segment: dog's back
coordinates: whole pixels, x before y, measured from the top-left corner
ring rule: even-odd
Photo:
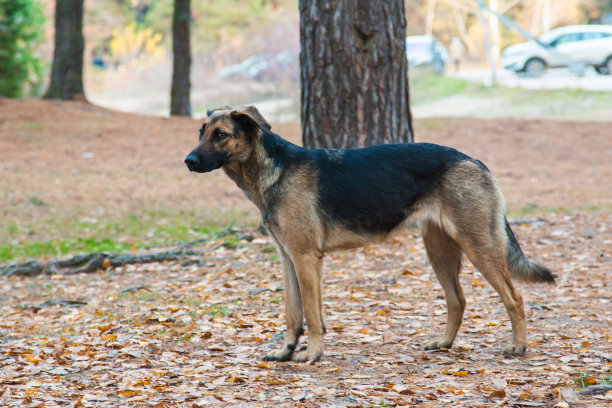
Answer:
[[[416,209],[418,202],[426,199],[439,189],[448,171],[462,161],[474,161],[455,149],[426,143],[417,144],[400,144],[380,145],[359,149],[320,149],[311,152],[315,158],[318,181],[318,195],[322,210],[331,221],[342,224],[348,228],[360,233],[380,234],[389,233],[409,218]]]

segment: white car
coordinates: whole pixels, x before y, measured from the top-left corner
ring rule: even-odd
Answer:
[[[544,73],[547,68],[568,66],[568,58],[575,62],[593,66],[599,74],[612,74],[612,25],[575,25],[557,28],[542,35],[538,40],[551,49],[543,47],[533,42],[512,45],[506,48],[502,54],[501,61],[504,68],[510,70],[532,76],[538,76]]]
[[[445,65],[448,55],[444,46],[431,35],[420,35],[416,36],[410,36],[406,37],[406,50],[408,62],[411,66],[419,67],[424,66],[431,66],[434,72],[439,73],[444,73]]]

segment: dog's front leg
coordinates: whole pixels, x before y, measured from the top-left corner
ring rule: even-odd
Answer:
[[[321,282],[321,275],[322,255],[312,254],[295,254],[293,259],[300,290],[301,298],[308,328],[308,344],[306,350],[294,354],[293,360],[299,362],[311,361],[315,362],[319,360],[323,353],[323,336],[325,332],[325,327],[323,322],[321,293],[322,289]]]
[[[286,361],[291,360],[295,349],[298,343],[299,338],[303,333],[303,310],[299,284],[297,278],[295,268],[293,262],[289,256],[279,245],[281,258],[285,289],[285,312],[287,329],[283,344],[281,349],[268,353],[263,359],[267,361]]]

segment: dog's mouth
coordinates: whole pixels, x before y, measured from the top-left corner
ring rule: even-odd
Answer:
[[[193,165],[187,164],[187,167],[190,172],[203,173],[207,172],[207,170],[204,170],[200,167]]]

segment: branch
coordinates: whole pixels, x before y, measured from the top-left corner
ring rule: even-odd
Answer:
[[[605,394],[609,391],[612,390],[612,384],[602,384],[600,385],[595,385],[589,386],[578,391],[578,394],[583,395],[601,395]]]
[[[67,260],[56,260],[52,259],[45,262],[30,261],[23,263],[11,264],[0,267],[0,275],[7,276],[36,276],[42,274],[64,274],[69,275],[83,273],[93,273],[98,270],[130,264],[139,264],[168,261],[184,259],[184,258],[202,255],[205,251],[189,249],[176,249],[167,251],[144,254],[132,254],[110,253],[102,252],[77,255]]]

